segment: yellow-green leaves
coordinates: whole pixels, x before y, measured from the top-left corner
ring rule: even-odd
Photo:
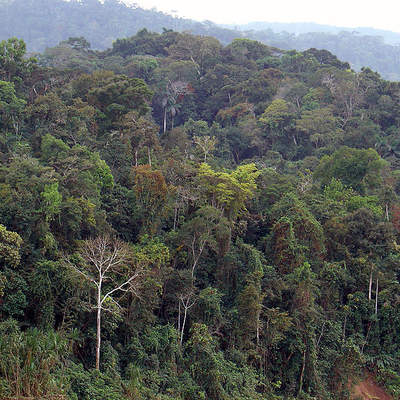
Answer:
[[[260,121],[261,123],[266,126],[270,129],[278,129],[282,128],[285,123],[290,119],[291,115],[290,108],[289,110],[289,105],[285,100],[281,99],[276,99],[267,107],[262,115],[261,114]]]
[[[246,203],[253,195],[256,188],[256,180],[260,173],[254,164],[241,165],[231,172],[215,172],[207,163],[200,164],[198,177],[201,185],[201,189],[207,202],[214,207],[223,210],[225,214],[228,218],[233,220],[242,212],[246,211]]]
[[[45,186],[44,190],[41,194],[42,202],[42,210],[44,213],[47,221],[49,221],[56,215],[60,213],[60,208],[62,200],[62,196],[59,192],[58,187],[58,182],[56,182]]]
[[[22,244],[22,239],[17,233],[13,232],[7,230],[6,227],[0,224],[0,266],[5,265],[15,267],[19,265],[20,259],[20,248]]]

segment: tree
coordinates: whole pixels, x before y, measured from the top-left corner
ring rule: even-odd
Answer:
[[[240,328],[243,344],[246,347],[250,345],[252,339],[256,338],[256,345],[259,346],[260,336],[260,316],[262,308],[262,303],[264,295],[261,289],[262,271],[255,271],[246,275],[246,284],[240,293],[237,300],[238,313],[239,315]]]
[[[22,239],[17,233],[6,230],[6,227],[0,224],[0,315],[5,311],[8,315],[21,313],[25,305],[25,295],[21,289],[25,282],[16,271],[16,267],[20,265],[21,256],[20,252],[22,243]]]
[[[74,49],[84,51],[89,51],[91,45],[85,38],[81,36],[82,37],[71,37],[67,40],[60,43],[60,45],[63,45],[68,46]]]
[[[350,71],[342,71],[334,69],[330,69],[323,73],[322,82],[330,91],[335,100],[336,105],[341,118],[341,128],[344,128],[354,116],[356,111],[363,103],[368,92],[374,84],[371,80],[363,79],[363,74],[357,74]]]
[[[198,266],[200,259],[208,246],[212,248],[216,249],[217,245],[216,240],[216,232],[218,228],[229,225],[227,220],[224,218],[219,210],[210,206],[205,206],[197,210],[192,219],[184,224],[181,230],[182,239],[182,243],[188,252],[188,266],[191,271],[192,278],[194,278],[196,269]]]
[[[158,138],[159,127],[144,117],[139,117],[137,111],[129,111],[123,118],[121,124],[123,137],[122,140],[129,141],[131,149],[134,154],[135,166],[138,167],[138,161],[139,151],[145,147],[147,151],[147,162],[151,168],[152,163],[151,154],[153,150],[160,151],[160,146]]]
[[[7,230],[6,227],[0,224],[0,300],[4,293],[4,290],[7,285],[7,277],[4,273],[7,267],[12,267],[14,268],[18,266],[20,262],[20,248],[22,243],[22,239],[17,233],[13,232]]]
[[[305,262],[302,265],[297,267],[292,273],[287,276],[289,287],[293,294],[292,301],[292,311],[293,321],[297,329],[298,338],[297,351],[302,353],[301,357],[302,361],[300,370],[298,395],[301,395],[303,391],[310,392],[315,384],[318,383],[318,371],[316,367],[316,355],[315,324],[317,306],[315,305],[316,286],[316,276],[313,272],[309,263]],[[302,389],[308,385],[308,390]],[[308,381],[306,386],[306,379]]]
[[[221,57],[220,55],[222,48],[221,44],[215,38],[209,37],[196,36],[185,33],[178,36],[180,38],[171,46],[168,49],[171,58],[177,58],[181,60],[190,60],[193,64],[199,76],[204,75],[205,71],[217,64]]]
[[[16,135],[19,135],[19,120],[26,102],[24,100],[17,97],[15,91],[14,84],[10,82],[0,81],[0,114],[1,120],[0,127],[5,130],[12,129]]]
[[[33,69],[36,63],[36,58],[25,58],[26,46],[25,42],[22,40],[14,37],[0,42],[0,79],[12,82],[21,82],[25,75]]]
[[[148,165],[143,165],[134,168],[134,183],[135,181],[134,191],[139,208],[142,215],[141,221],[143,226],[142,230],[152,233],[155,233],[162,219],[166,214],[166,207],[168,203],[171,187],[166,184],[165,179],[161,171],[154,170]]]
[[[58,182],[49,185],[45,185],[44,191],[41,193],[42,201],[42,211],[44,214],[47,222],[51,221],[54,217],[60,213],[60,207],[62,200],[62,195],[59,193]]]
[[[207,163],[202,163],[199,168],[199,182],[201,185],[201,189],[207,202],[212,206],[222,211],[230,220],[234,220],[242,213],[246,211],[246,203],[253,195],[256,189],[256,181],[260,173],[254,164],[247,164],[238,166],[233,172],[215,172]]]
[[[217,141],[216,137],[212,137],[207,135],[208,136],[195,136],[193,139],[196,145],[200,147],[204,154],[204,163],[206,163],[208,154],[212,152],[215,148]]]
[[[292,193],[287,193],[272,208],[270,212],[270,217],[273,223],[271,231],[271,255],[280,269],[281,273],[286,273],[291,272],[298,267],[308,259],[312,260],[316,262],[322,259],[325,255],[324,232],[321,225],[307,207],[305,203]]]
[[[101,236],[94,239],[90,239],[86,240],[82,243],[78,252],[78,257],[75,261],[65,258],[66,265],[74,270],[96,289],[97,330],[96,337],[96,370],[100,369],[101,326],[101,321],[102,311],[106,310],[111,311],[115,306],[120,307],[114,297],[119,292],[125,292],[130,291],[134,293],[138,292],[142,278],[145,274],[145,263],[135,257],[131,248],[126,243],[108,236]]]
[[[374,149],[355,149],[347,147],[342,147],[331,155],[324,156],[321,160],[319,165],[315,172],[315,177],[319,179],[324,187],[334,178],[341,180],[344,185],[350,186],[362,194],[367,190],[373,190],[382,182],[382,172],[387,163],[378,155]]]
[[[2,270],[5,266],[16,267],[20,262],[20,248],[22,244],[22,240],[20,236],[16,233],[7,230],[6,227],[0,224],[0,267]]]
[[[340,142],[343,131],[338,126],[337,118],[333,117],[332,111],[328,108],[321,108],[313,110],[307,110],[303,112],[300,119],[296,121],[296,129],[304,134],[309,136],[311,141],[317,149],[321,145],[332,145]]]
[[[180,103],[186,95],[191,93],[192,89],[189,83],[185,81],[175,80],[177,81],[171,81],[169,78],[165,86],[161,100],[161,104],[164,110],[163,121],[163,132],[166,133],[167,127],[167,114],[170,113],[171,115],[171,123],[172,129],[174,126],[174,119],[180,107]]]
[[[187,288],[185,292],[179,294],[178,297],[179,302],[178,327],[178,332],[180,335],[180,345],[182,346],[183,342],[183,338],[188,314],[188,311],[195,305],[197,300],[195,294],[194,289],[191,285],[191,287]],[[183,309],[183,319],[181,323],[181,305]]]
[[[291,109],[291,105],[283,99],[275,99],[265,110],[259,120],[264,129],[265,129],[267,141],[272,145],[273,145],[282,141],[285,147],[292,146],[292,143],[297,146],[296,136],[293,127],[294,114]]]
[[[139,116],[144,115],[149,111],[149,103],[153,94],[143,80],[136,78],[129,78],[124,75],[117,75],[109,71],[96,71],[91,75],[83,74],[76,80],[72,83],[75,96],[80,97],[86,102],[95,107],[107,116],[108,122],[114,123],[125,114],[132,110],[138,111]]]
[[[207,326],[196,322],[192,327],[190,333],[190,337],[186,346],[186,351],[190,361],[191,371],[196,381],[204,388],[208,395],[202,398],[208,398],[214,400],[227,398],[222,383],[223,378],[219,370],[221,362],[221,358],[217,351],[216,342],[209,332]]]

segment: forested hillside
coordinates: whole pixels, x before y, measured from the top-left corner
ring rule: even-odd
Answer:
[[[310,32],[298,34],[290,33],[284,31],[277,33],[270,30],[251,32],[251,38],[261,41],[269,45],[278,47],[282,49],[303,51],[311,48],[326,49],[338,56],[340,59],[348,61],[355,70],[360,71],[362,67],[370,67],[372,70],[377,71],[384,77],[389,80],[400,80],[400,46],[387,44],[382,36],[360,34],[359,32],[354,32],[342,31],[338,33],[320,32]]]
[[[93,52],[84,38],[72,38],[36,59],[25,57],[25,43],[15,38],[0,42],[0,398],[8,399],[131,400],[208,400],[349,399],[350,386],[363,376],[373,377],[397,400],[400,394],[400,83],[386,81],[367,67],[358,73],[327,51],[284,52],[249,39],[238,39],[224,47],[214,38],[167,31],[161,34],[142,30],[136,36],[118,40],[106,52]]]
[[[400,47],[398,46],[400,34],[366,28],[357,28],[358,33],[351,30],[322,26],[315,24],[275,24],[259,23],[233,29],[224,28],[208,21],[202,23],[152,10],[145,10],[137,6],[127,6],[123,1],[115,0],[0,0],[0,40],[14,36],[25,40],[29,52],[42,52],[48,47],[53,47],[71,37],[84,37],[91,44],[93,49],[104,50],[112,45],[112,42],[118,38],[132,36],[144,28],[154,32],[162,33],[164,29],[216,37],[222,44],[227,45],[239,37],[260,41],[268,45],[277,47],[281,49],[303,51],[310,48],[325,49],[333,53],[341,59],[350,63],[353,69],[360,71],[362,67],[368,67],[380,73],[385,79],[400,80]]]
[[[134,5],[128,6],[123,1],[111,0],[0,0],[0,39],[6,39],[12,36],[20,37],[27,43],[28,51],[42,51],[49,47],[56,46],[59,42],[75,36],[83,36],[90,42],[94,49],[103,50],[111,46],[113,41],[118,38],[131,36],[144,28],[161,33],[164,28],[179,31],[190,31],[197,34],[216,36],[226,44],[236,38],[241,36],[241,32],[222,28],[210,22],[202,23],[152,10],[146,10]]]

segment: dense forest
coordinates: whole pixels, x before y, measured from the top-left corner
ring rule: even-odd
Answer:
[[[261,41],[266,44],[288,50],[295,49],[301,52],[310,48],[325,49],[340,57],[338,58],[348,61],[355,70],[360,71],[362,67],[368,65],[372,70],[377,71],[386,79],[400,81],[400,45],[388,45],[381,36],[366,35],[362,35],[357,32],[353,32],[343,31],[336,34],[324,32],[312,32],[302,33],[297,35],[292,33],[284,32],[275,33],[270,30],[252,32],[251,38]]]
[[[144,28],[154,32],[162,33],[164,28],[176,31],[215,37],[224,45],[228,45],[236,38],[240,37],[260,41],[265,44],[287,50],[303,51],[311,48],[326,49],[342,60],[349,62],[353,69],[360,71],[362,67],[367,66],[389,80],[400,80],[400,34],[368,28],[344,29],[314,24],[279,24],[257,23],[235,28],[219,26],[207,20],[202,23],[152,10],[145,10],[135,5],[127,6],[123,1],[117,0],[0,0],[0,40],[14,36],[24,40],[29,52],[43,52],[46,48],[55,46],[71,37],[85,37],[91,44],[93,49],[104,50],[110,47],[117,38],[132,36]]]
[[[225,47],[214,38],[166,30],[162,34],[141,30],[137,35],[115,41],[108,51],[92,51],[86,38],[71,38],[37,58],[27,57],[25,43],[16,37],[0,42],[0,399],[165,400],[348,399],[352,384],[369,374],[397,400],[400,394],[400,83],[386,81],[367,67],[356,73],[327,50],[281,51],[250,39],[237,39]]]

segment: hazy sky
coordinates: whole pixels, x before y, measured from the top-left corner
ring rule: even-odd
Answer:
[[[198,20],[210,20],[217,23],[244,23],[254,21],[283,22],[310,22],[347,27],[366,26],[400,32],[400,2],[395,0],[383,0],[377,1],[365,0],[267,0],[149,0],[123,0],[128,3],[135,3],[144,8],[150,8],[155,7],[159,10],[171,13],[173,9],[181,16]]]

